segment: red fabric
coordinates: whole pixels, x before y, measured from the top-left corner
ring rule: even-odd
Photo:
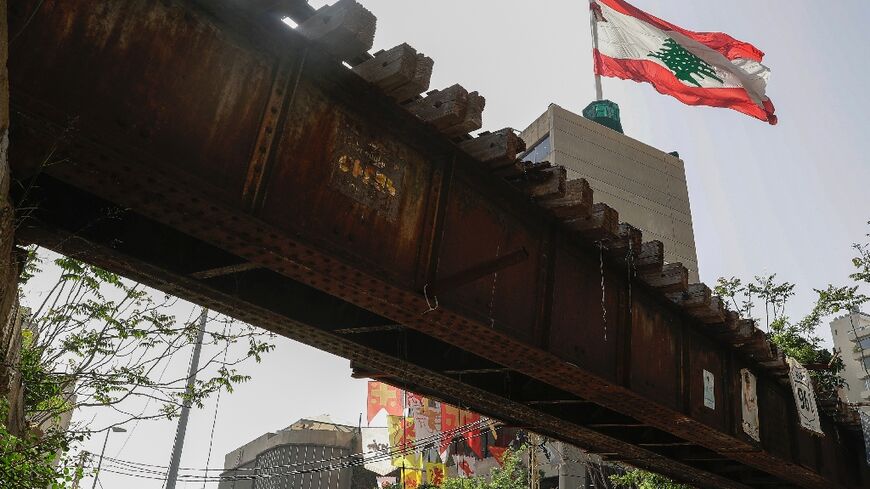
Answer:
[[[596,0],[619,12],[634,17],[663,30],[676,31],[709,47],[719,52],[730,60],[741,58],[751,59],[760,62],[765,54],[750,43],[737,40],[727,34],[718,32],[696,32],[685,29],[670,23],[638,9],[623,0]]]
[[[367,413],[367,419],[369,423],[384,408],[389,415],[402,416],[404,405],[401,390],[395,387],[375,381],[369,381],[368,386]]]
[[[460,427],[460,409],[446,403],[441,403],[441,411],[442,433],[440,447],[440,453],[444,454],[452,441],[455,434],[452,431]]]
[[[687,105],[703,105],[729,108],[773,124],[777,124],[777,118],[774,114],[774,108],[769,99],[763,100],[764,109],[752,101],[745,89],[741,88],[705,88],[690,86],[683,83],[668,69],[650,60],[615,59],[602,54],[597,49],[594,53],[596,74],[641,82],[650,82],[658,92],[676,98]],[[614,0],[599,0],[609,2]]]
[[[478,459],[483,458],[482,451],[482,440],[480,427],[478,427],[463,434],[463,436],[470,449],[474,452]],[[462,411],[462,426],[464,426],[479,422],[481,417],[479,414],[468,411]]]
[[[490,446],[488,449],[489,451],[499,464],[503,466],[504,462],[504,457],[507,447]]]

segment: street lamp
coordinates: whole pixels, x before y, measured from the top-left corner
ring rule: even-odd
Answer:
[[[101,452],[93,482],[92,489],[96,489],[98,480],[99,473],[104,455],[110,432],[126,432],[127,430],[123,428],[115,426],[106,431],[106,435],[103,446]]]

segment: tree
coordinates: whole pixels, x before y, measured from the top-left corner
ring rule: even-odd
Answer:
[[[505,451],[502,466],[494,468],[491,473],[468,478],[447,478],[439,488],[443,489],[529,489],[529,478],[528,469],[522,466],[520,458],[518,454],[520,450],[509,449]]]
[[[201,363],[193,392],[186,392],[186,374],[165,376],[170,362],[175,357],[186,358],[197,337],[198,323],[195,319],[179,322],[168,310],[177,300],[70,257],[52,259],[53,271],[42,271],[44,261],[33,247],[22,275],[20,296],[33,307],[26,318],[19,371],[24,390],[24,410],[32,429],[31,435],[0,445],[0,478],[1,487],[44,487],[46,480],[57,480],[60,487],[72,475],[68,454],[72,446],[94,434],[123,424],[145,420],[174,418],[185,400],[201,408],[205,399],[221,390],[232,392],[234,387],[250,378],[238,369],[242,363],[259,360],[275,347],[269,342],[272,334],[216,315],[209,322],[222,331],[208,330],[203,341],[204,349],[209,353]],[[78,422],[66,429],[58,429],[61,417],[73,409],[94,408],[104,413],[112,410],[117,421],[102,425],[91,422]],[[47,291],[39,295],[28,285],[34,277],[45,278],[50,273],[55,277]],[[19,453],[28,453],[32,462],[25,471],[17,470]]]
[[[610,479],[614,484],[630,488],[643,489],[694,489],[690,486],[677,483],[666,477],[658,474],[637,469],[628,472],[624,474],[611,476]]]
[[[811,374],[815,382],[819,398],[832,398],[837,396],[837,389],[844,384],[840,373],[843,369],[842,359],[823,347],[822,340],[815,331],[824,318],[842,309],[847,309],[862,301],[856,286],[846,287],[829,286],[824,290],[815,289],[817,301],[810,313],[798,321],[793,321],[786,313],[788,301],[794,294],[795,285],[787,282],[778,283],[775,274],[764,276],[756,276],[753,281],[745,284],[741,279],[734,277],[728,279],[719,278],[714,292],[733,305],[743,318],[752,318],[756,299],[762,300],[765,314],[763,321],[756,319],[765,325],[768,337],[773,344],[786,355],[811,368]]]
[[[655,53],[649,53],[648,56],[660,59],[675,75],[678,79],[699,87],[702,87],[696,77],[703,78],[710,78],[722,83],[722,79],[718,77],[715,68],[708,63],[685,48],[672,38],[667,38],[664,43],[661,49]]]

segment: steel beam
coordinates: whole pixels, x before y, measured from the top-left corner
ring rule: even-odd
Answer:
[[[135,226],[152,223],[168,235],[183,235],[221,258],[210,264],[174,262],[157,235],[141,235],[144,257],[127,263],[112,257],[112,248],[103,243],[85,256],[90,260],[135,276],[137,266],[180,281],[165,286],[196,302],[226,302],[234,305],[214,308],[359,362],[408,386],[428,390],[497,417],[534,426],[537,430],[706,487],[746,487],[768,474],[788,485],[810,488],[858,488],[870,482],[858,433],[838,429],[824,416],[825,438],[815,440],[799,429],[791,392],[759,364],[715,337],[712,329],[627,272],[622,263],[591,246],[450,142],[274,18],[239,14],[236,2],[23,0],[10,6],[10,23],[21,32],[10,52],[13,118],[12,165],[23,189],[38,181],[63,196],[76,191],[134,215],[116,233],[137,236]],[[716,468],[680,463],[678,446],[638,448],[624,429],[605,434],[583,426],[570,405],[528,405],[514,400],[490,375],[462,376],[462,382],[395,350],[395,331],[339,336],[333,330],[400,324],[421,343],[460,351],[552,391],[553,399],[578,398],[651,427],[656,439],[663,433],[729,459],[739,470],[718,473]],[[326,308],[289,321],[263,284],[279,282],[286,292],[336,306],[363,321],[354,325],[342,317],[325,320]],[[739,370],[747,367],[757,374],[762,427],[760,443],[744,434],[740,425]],[[44,220],[72,236],[91,233],[96,224],[65,225],[76,218],[55,207]],[[245,262],[257,269],[198,279],[191,274]],[[225,289],[248,276],[248,286],[264,295],[241,301]],[[702,371],[714,375],[716,408],[704,406]],[[464,278],[431,298],[422,290],[456,275]],[[503,269],[499,258],[522,248],[529,256]],[[104,219],[99,210],[87,214],[91,220]]]

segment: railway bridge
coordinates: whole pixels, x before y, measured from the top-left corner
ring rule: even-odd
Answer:
[[[475,409],[483,414],[569,442],[596,453],[706,488],[858,488],[870,485],[862,438],[852,414],[834,402],[822,406],[823,437],[800,430],[784,358],[752,323],[729,312],[704,284],[689,284],[684,266],[663,263],[661,242],[649,241],[607,205],[598,204],[584,180],[567,181],[563,168],[516,161],[524,144],[510,129],[469,137],[480,125],[484,98],[457,85],[427,92],[433,61],[407,45],[369,55],[376,19],[352,0],[315,11],[301,0],[19,0],[9,4],[11,107],[10,157],[18,215],[17,238],[20,244],[36,243],[109,269],[154,287],[351,360],[357,372]],[[749,437],[742,428],[741,369],[756,375],[761,438]],[[713,378],[714,408],[704,402],[704,371]],[[300,25],[293,30],[280,21],[287,15]]]

